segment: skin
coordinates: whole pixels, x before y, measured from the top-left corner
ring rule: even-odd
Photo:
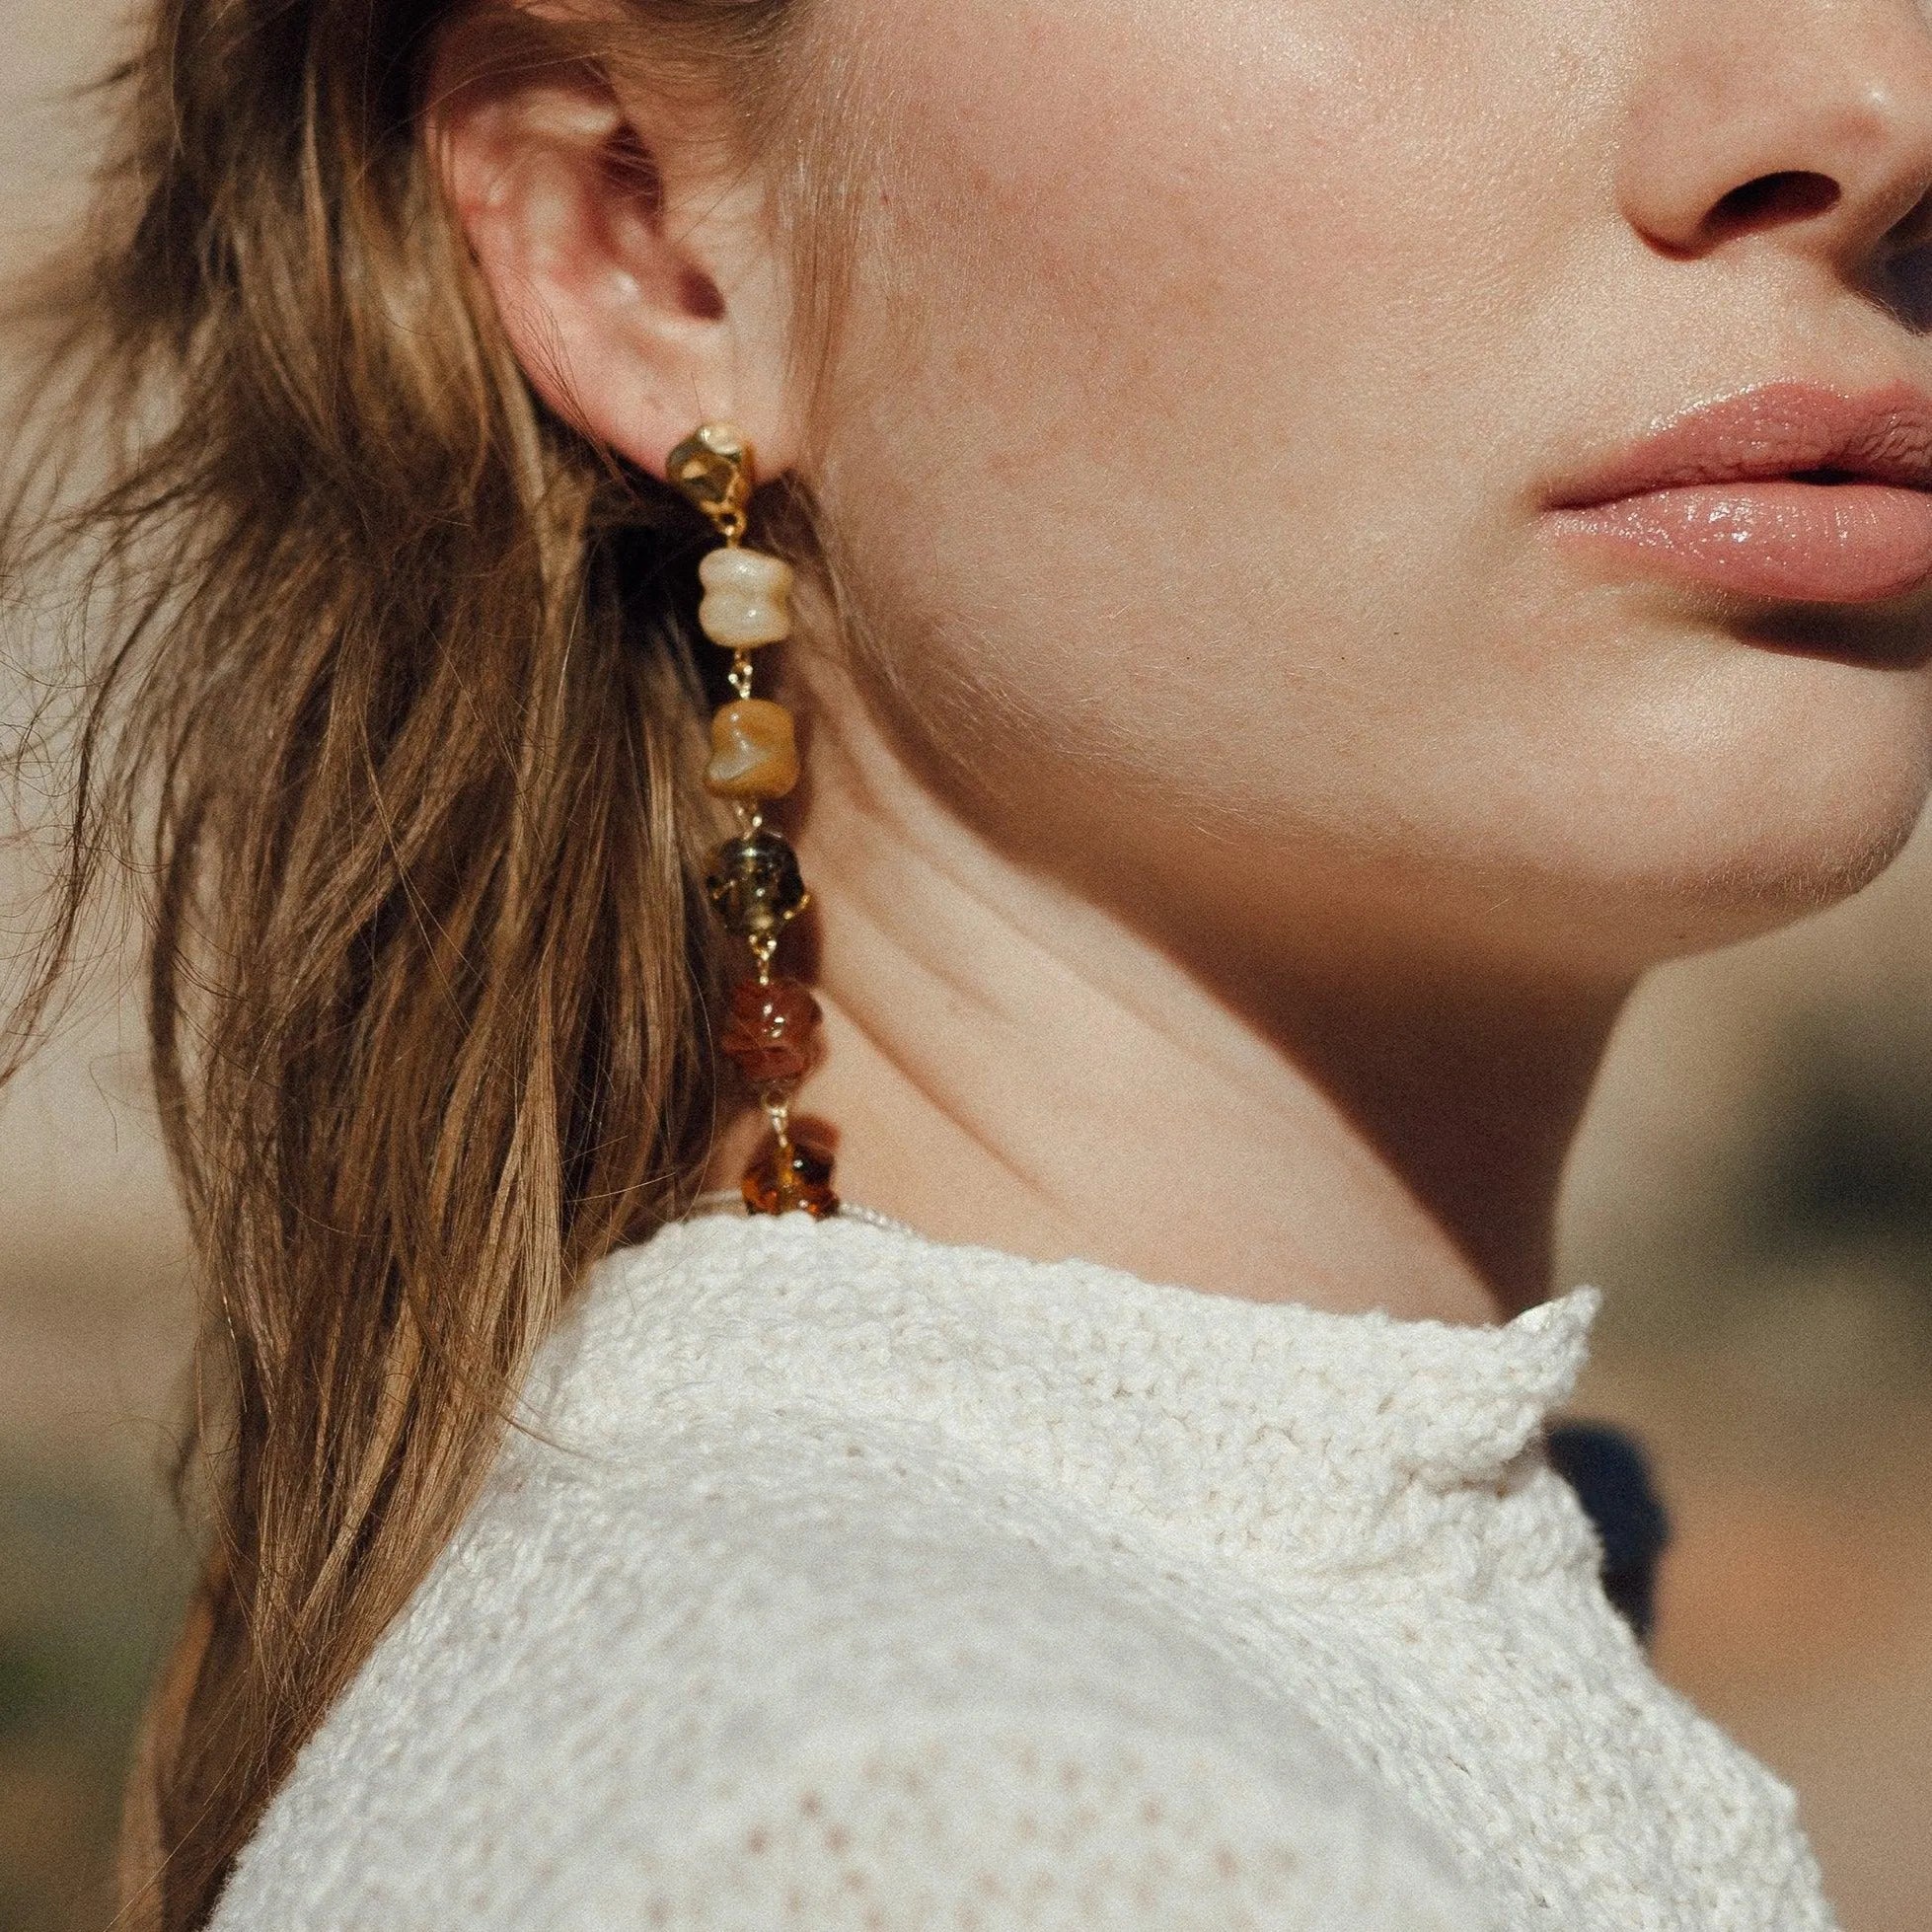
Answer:
[[[1907,0],[819,0],[806,53],[836,56],[866,154],[855,286],[816,393],[788,356],[797,285],[759,172],[727,166],[703,104],[668,106],[635,77],[437,88],[440,152],[478,259],[534,384],[611,447],[650,470],[701,419],[730,418],[816,490],[852,609],[783,653],[810,775],[788,817],[818,903],[807,949],[830,1049],[800,1107],[838,1124],[843,1192],[943,1238],[1093,1259],[1212,1292],[1484,1322],[1543,1297],[1562,1161],[1621,1004],[1653,964],[1758,932],[1855,890],[1899,850],[1932,781],[1926,599],[1858,610],[1748,605],[1553,537],[1551,489],[1684,409],[1771,381],[1931,384],[1918,215],[1932,186],[1932,26]],[[662,194],[643,208],[607,162],[618,140],[651,153]],[[757,1135],[746,1121],[721,1146],[714,1180],[728,1186]]]

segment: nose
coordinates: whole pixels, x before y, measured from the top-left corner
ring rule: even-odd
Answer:
[[[1658,0],[1647,67],[1639,77],[1618,171],[1624,217],[1653,244],[1671,253],[1697,256],[1752,238],[1803,251],[1854,275],[1932,199],[1932,33],[1918,0]]]

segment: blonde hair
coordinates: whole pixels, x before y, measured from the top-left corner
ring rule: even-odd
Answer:
[[[474,1500],[527,1364],[589,1264],[688,1205],[718,1105],[707,1029],[718,970],[700,879],[715,821],[691,756],[706,695],[687,589],[702,533],[694,518],[538,407],[493,322],[439,186],[420,97],[438,0],[162,0],[141,53],[120,72],[122,145],[93,234],[36,316],[51,333],[0,540],[7,574],[80,564],[92,634],[77,687],[63,876],[17,1023],[11,1070],[50,1008],[108,855],[122,854],[146,880],[153,1075],[206,1290],[194,1418],[180,1467],[208,1555],[200,1592],[152,1712],[126,1831],[125,1916],[173,1932],[201,1924],[270,1793]],[[630,0],[601,45],[504,15],[507,61],[637,57],[661,73],[721,75],[786,195],[813,178],[785,0]],[[61,451],[107,444],[111,471],[76,510]],[[18,764],[61,745],[60,716],[43,710],[11,754]],[[808,519],[794,512],[788,548],[809,550]]]

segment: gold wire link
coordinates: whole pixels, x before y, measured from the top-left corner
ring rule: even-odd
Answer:
[[[789,1165],[794,1154],[789,1130],[790,1108],[789,1098],[767,1096],[763,1102],[777,1143],[780,1173]]]

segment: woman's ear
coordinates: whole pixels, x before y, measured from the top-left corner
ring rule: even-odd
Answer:
[[[758,445],[763,475],[779,475],[795,457],[796,435],[787,388],[790,286],[758,171],[736,152],[722,107],[708,115],[682,89],[674,102],[630,94],[589,61],[503,58],[503,37],[483,9],[463,11],[444,32],[430,75],[428,132],[443,182],[517,357],[536,391],[557,413],[632,464],[662,478],[666,453],[704,421],[730,419]]]

